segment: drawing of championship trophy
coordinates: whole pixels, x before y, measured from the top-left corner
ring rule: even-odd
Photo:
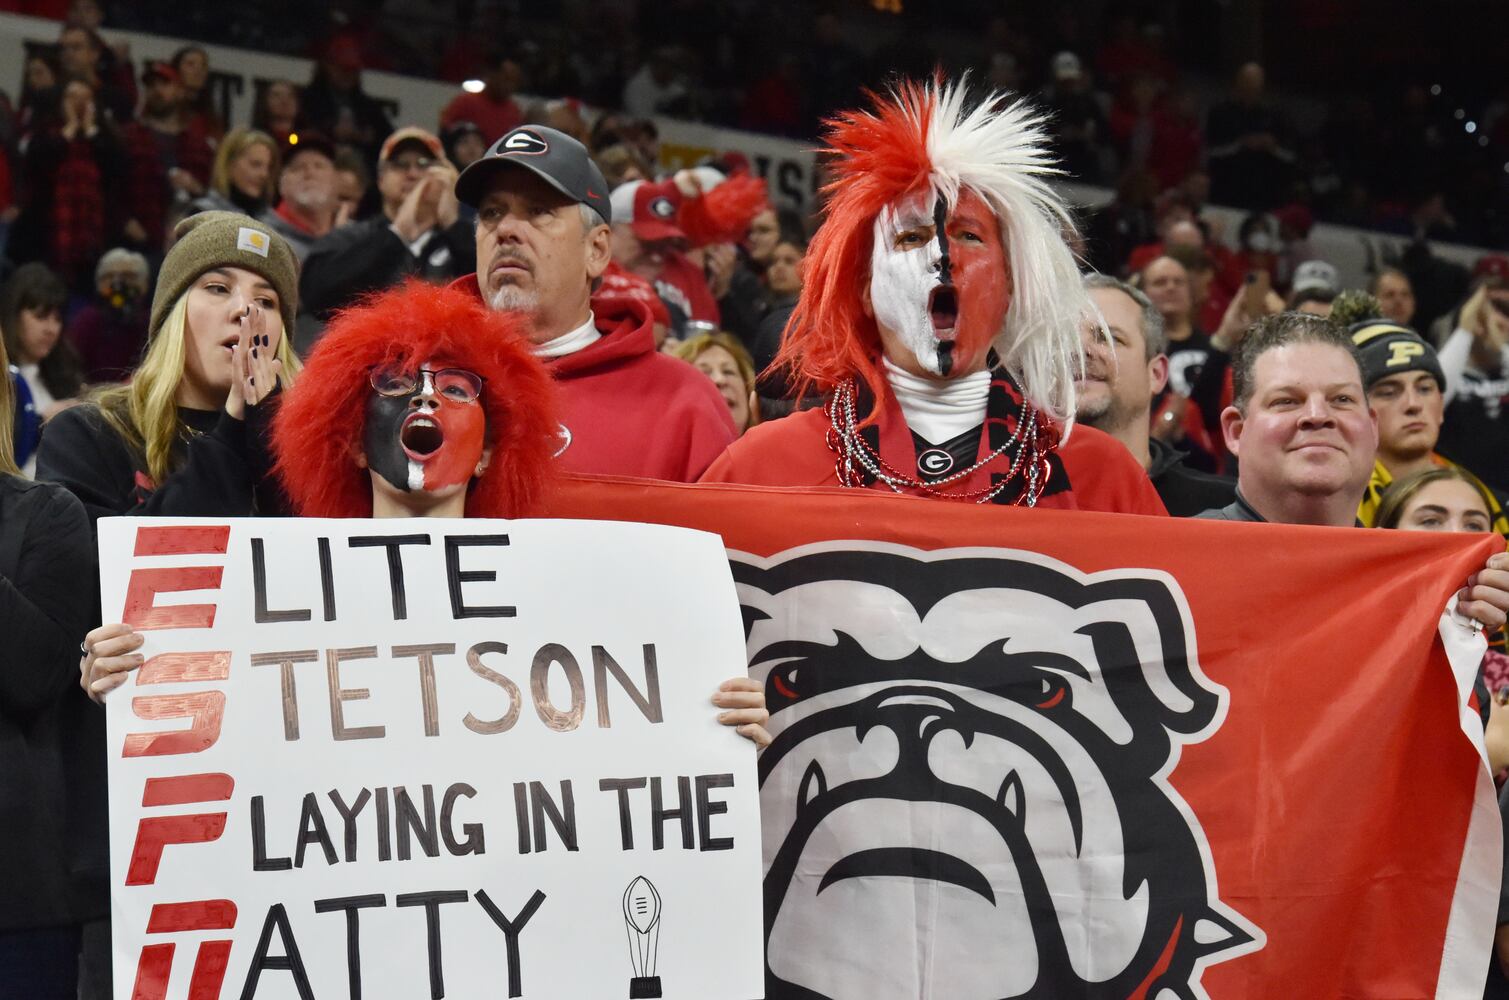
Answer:
[[[660,977],[656,973],[656,966],[661,909],[661,897],[651,882],[643,876],[638,876],[628,886],[623,898],[623,910],[631,951],[631,962],[634,974],[629,982],[629,1000],[651,1000],[662,997]]]

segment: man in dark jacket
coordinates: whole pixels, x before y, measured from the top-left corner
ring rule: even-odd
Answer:
[[[1184,453],[1150,435],[1149,424],[1152,401],[1168,381],[1167,343],[1161,314],[1144,293],[1118,280],[1097,274],[1086,277],[1085,285],[1106,323],[1110,344],[1099,330],[1090,327],[1084,333],[1086,369],[1076,384],[1078,420],[1120,440],[1147,471],[1148,476],[1171,516],[1192,517],[1210,508],[1224,506],[1236,498],[1234,481],[1200,472],[1183,464]]]
[[[412,275],[437,283],[449,282],[476,269],[473,227],[460,218],[458,203],[453,191],[457,174],[437,137],[417,127],[399,129],[383,144],[376,182],[382,198],[382,211],[374,217],[337,228],[313,246],[303,264],[299,294],[305,310],[323,324],[336,311],[365,294],[397,285]]]
[[[96,606],[83,583],[93,576],[94,558],[86,517],[79,501],[59,486],[26,480],[15,474],[7,442],[0,445],[0,626],[7,638],[7,653],[0,667],[0,818],[5,828],[6,862],[0,893],[0,995],[56,1000],[76,997],[81,922],[103,915],[104,892],[89,897],[75,880],[68,850],[70,825],[105,803],[102,746],[97,771],[100,780],[86,790],[70,764],[70,744],[89,736],[72,728],[79,691],[74,685],[78,643]],[[0,403],[10,403],[9,391],[0,386]]]

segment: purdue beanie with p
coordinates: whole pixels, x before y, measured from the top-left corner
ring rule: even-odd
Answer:
[[[1435,378],[1439,387],[1444,391],[1446,383],[1443,371],[1434,348],[1409,328],[1384,319],[1370,319],[1356,323],[1349,328],[1349,333],[1362,359],[1365,388],[1370,389],[1379,381],[1390,375],[1412,371],[1425,371]]]

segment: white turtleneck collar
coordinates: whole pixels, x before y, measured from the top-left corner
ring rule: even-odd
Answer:
[[[547,359],[556,358],[575,353],[589,346],[602,337],[595,325],[595,315],[589,311],[589,316],[584,324],[558,337],[543,343],[534,345],[531,349],[536,356]]]
[[[911,374],[896,366],[888,359],[882,358],[886,377],[906,419],[909,428],[930,443],[941,445],[984,423],[992,375],[988,369],[949,380],[928,379]]]

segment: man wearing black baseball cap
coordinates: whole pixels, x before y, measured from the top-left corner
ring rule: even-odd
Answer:
[[[1382,318],[1359,321],[1348,329],[1361,358],[1368,403],[1377,416],[1379,441],[1372,476],[1358,512],[1359,521],[1370,527],[1374,522],[1383,490],[1394,480],[1436,467],[1455,464],[1435,452],[1444,416],[1446,379],[1435,349],[1412,329]],[[1486,485],[1481,491],[1491,502],[1492,529],[1509,536],[1509,521]]]
[[[477,211],[476,245],[477,273],[457,280],[495,309],[516,310],[528,316],[528,336],[557,379],[564,407],[559,460],[566,471],[694,481],[736,436],[728,410],[709,380],[685,363],[656,352],[651,311],[636,298],[619,296],[594,302],[592,294],[611,262],[609,226],[613,216],[607,183],[581,142],[545,126],[525,125],[510,131],[463,171],[456,182],[456,198]]]

